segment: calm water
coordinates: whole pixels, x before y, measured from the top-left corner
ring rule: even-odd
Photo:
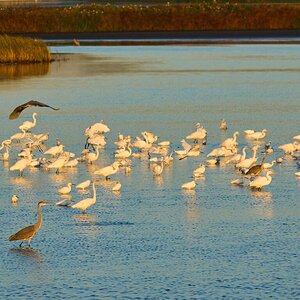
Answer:
[[[266,141],[272,141],[275,151],[268,161],[281,155],[276,146],[290,141],[293,136],[300,133],[300,48],[296,45],[244,45],[238,46],[104,47],[52,48],[53,52],[68,53],[68,60],[32,70],[0,69],[0,114],[0,141],[17,132],[20,123],[31,118],[32,111],[38,111],[38,123],[33,132],[50,132],[49,147],[58,136],[67,149],[79,155],[85,143],[84,129],[94,122],[104,120],[111,128],[106,149],[101,151],[100,158],[94,166],[79,165],[78,169],[68,170],[58,175],[52,171],[26,170],[23,178],[9,171],[9,165],[2,164],[0,174],[1,195],[0,210],[1,230],[0,299],[47,299],[51,298],[124,299],[299,299],[299,194],[300,182],[294,175],[297,170],[295,161],[286,161],[280,166],[275,166],[272,184],[258,192],[231,186],[230,181],[238,177],[232,166],[207,168],[205,179],[199,180],[195,192],[182,192],[180,185],[191,180],[192,169],[205,160],[207,154],[234,131],[270,129]],[[194,130],[194,123],[200,121],[208,131],[208,141],[200,157],[180,161],[175,159],[173,166],[168,167],[159,179],[154,179],[145,160],[132,159],[132,174],[128,177],[122,172],[113,177],[122,182],[122,192],[116,195],[111,192],[112,183],[97,182],[97,203],[84,215],[75,210],[48,206],[42,208],[44,215],[43,226],[32,241],[32,250],[18,249],[18,244],[7,241],[8,235],[36,221],[36,203],[41,200],[58,201],[57,189],[70,181],[78,183],[92,176],[94,170],[113,161],[114,141],[119,131],[136,137],[142,130],[151,130],[163,140],[172,140],[172,149],[178,147],[181,139]],[[12,108],[30,99],[37,99],[61,108],[58,112],[45,109],[27,109],[16,121],[9,121],[7,117]],[[220,118],[225,118],[229,124],[228,133],[221,133],[218,128]],[[21,197],[16,207],[11,205],[10,198],[14,193]],[[238,139],[240,148],[248,143],[241,134]],[[82,196],[72,191],[74,201],[80,200]],[[10,166],[14,161],[17,150],[11,152]]]

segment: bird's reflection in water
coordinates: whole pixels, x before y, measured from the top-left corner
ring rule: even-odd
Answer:
[[[72,199],[72,195],[68,194],[59,194],[59,198],[63,199],[70,200]]]
[[[96,186],[97,185],[98,185],[108,189],[115,184],[115,181],[102,179],[98,179],[94,181]]]
[[[114,198],[120,199],[121,195],[121,191],[112,191],[112,194],[116,197]]]
[[[8,169],[9,167],[9,161],[2,161],[3,165],[4,168]]]
[[[49,171],[48,175],[49,179],[55,184],[64,184],[66,181],[67,183],[68,175],[66,172],[61,172],[58,174],[52,172],[50,173]]]
[[[76,221],[76,223],[80,224],[93,225],[97,224],[96,223],[96,217],[94,215],[84,214],[76,214],[71,217]]]
[[[154,179],[155,184],[159,187],[163,187],[164,183],[164,180],[162,176],[155,176],[153,177]]]
[[[10,255],[11,254],[16,255],[20,257],[25,257],[29,259],[33,262],[38,263],[42,263],[43,261],[43,257],[41,252],[39,251],[41,250],[30,248],[13,248],[9,250]]]
[[[252,190],[251,195],[253,199],[252,204],[253,209],[254,207],[254,212],[259,216],[264,218],[271,219],[273,218],[273,207],[272,194],[273,193],[264,191]]]
[[[73,215],[72,217],[75,222],[76,227],[75,225],[76,230],[78,233],[79,234],[87,235],[94,238],[95,237],[97,236],[101,227],[99,226],[98,226],[96,217],[94,215],[84,214],[75,214],[77,215]]]
[[[186,204],[186,217],[189,223],[194,223],[199,219],[200,213],[199,215],[199,210],[197,206],[196,199],[196,191],[194,190],[183,190],[182,192],[184,196]]]
[[[32,179],[29,178],[24,176],[11,176],[10,179],[11,184],[19,186],[22,186],[24,189],[28,190],[32,189],[32,183],[33,185]]]

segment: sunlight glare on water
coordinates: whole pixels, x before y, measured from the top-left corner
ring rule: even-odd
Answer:
[[[38,111],[35,133],[50,132],[48,147],[54,145],[56,138],[60,138],[66,149],[79,155],[85,144],[84,129],[94,123],[103,120],[112,129],[107,135],[107,148],[100,151],[100,159],[92,167],[81,163],[78,168],[66,170],[57,175],[54,171],[25,170],[23,178],[8,170],[17,155],[17,149],[12,150],[9,164],[2,163],[0,175],[1,192],[0,213],[1,224],[0,299],[14,299],[82,298],[89,299],[231,299],[296,299],[300,297],[298,268],[299,246],[299,193],[300,181],[293,174],[298,171],[294,161],[288,160],[281,165],[275,165],[272,183],[260,192],[233,186],[229,183],[238,176],[232,166],[207,168],[205,178],[199,180],[195,191],[181,191],[181,184],[191,180],[192,172],[200,163],[205,162],[207,154],[235,131],[240,131],[239,148],[249,144],[242,134],[244,129],[269,130],[265,141],[271,141],[275,152],[267,161],[282,155],[277,146],[292,141],[293,136],[300,134],[300,53],[298,45],[226,45],[220,46],[74,47],[52,47],[53,52],[66,53],[67,59],[43,67],[24,70],[0,69],[1,141],[16,133],[20,124],[30,119],[33,111]],[[113,182],[97,181],[97,202],[84,215],[72,209],[47,206],[42,208],[44,218],[42,228],[32,240],[32,249],[18,249],[18,242],[8,242],[8,236],[24,226],[34,223],[37,217],[36,204],[41,200],[56,202],[60,200],[57,190],[68,182],[78,183],[92,177],[95,170],[113,162],[114,145],[118,132],[135,137],[145,130],[153,131],[161,140],[171,140],[171,150],[180,146],[180,140],[193,131],[196,122],[201,122],[208,131],[207,143],[199,157],[182,160],[175,159],[159,178],[154,178],[145,159],[132,159],[132,174],[126,176],[123,171],[111,178],[122,182],[121,193],[111,193]],[[27,108],[17,120],[9,121],[7,117],[14,107],[31,99],[35,99],[60,108],[58,112],[43,108]],[[219,131],[219,122],[223,117],[227,120],[229,128],[226,133]],[[11,205],[10,198],[15,193],[21,198],[15,206]],[[74,202],[87,197],[71,191]]]

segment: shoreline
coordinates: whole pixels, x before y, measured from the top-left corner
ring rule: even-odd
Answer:
[[[300,44],[300,29],[296,30],[235,30],[213,31],[164,31],[142,32],[94,32],[60,33],[9,33],[9,35],[15,35],[23,37],[29,37],[39,39],[46,41],[64,41],[76,39],[82,41],[119,41],[133,41],[133,42],[157,40],[174,42],[177,40],[193,42],[219,41],[222,40],[227,41],[245,39],[249,41],[253,40],[266,39],[266,42],[275,41],[280,41],[280,39],[298,39]]]

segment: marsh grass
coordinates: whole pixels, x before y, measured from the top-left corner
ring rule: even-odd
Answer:
[[[47,62],[51,62],[51,55],[45,43],[39,40],[29,38],[17,37],[5,35],[0,35],[0,63],[4,64],[15,63],[28,63]]]
[[[265,5],[261,4],[253,5],[225,4],[207,0],[207,1],[200,4],[158,5],[146,6],[148,5],[121,5],[117,6],[109,5],[79,5],[67,7],[22,7],[16,8],[10,7],[4,8],[0,8],[0,32],[7,33],[34,33],[43,32],[47,33],[70,32],[95,32],[148,31],[181,31],[204,30],[250,30],[273,29],[300,29],[300,6],[289,4]]]

